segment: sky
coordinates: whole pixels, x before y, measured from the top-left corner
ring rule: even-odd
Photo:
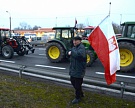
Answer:
[[[74,26],[75,22],[75,18],[76,19],[78,24],[83,24],[86,26],[90,25],[92,26],[96,26],[110,13],[111,18],[114,23],[119,24],[126,21],[135,21],[135,5],[134,7],[135,1],[133,0],[0,0],[0,27],[5,27],[9,28],[9,18],[11,15],[12,29],[17,27],[20,26],[20,23],[25,22],[32,27],[36,25],[39,26],[46,28],[51,27],[51,28],[55,26]],[[7,14],[6,10],[7,11],[9,12]]]

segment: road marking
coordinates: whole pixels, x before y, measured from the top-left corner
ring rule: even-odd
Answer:
[[[131,76],[125,75],[116,74],[116,76],[121,77],[129,78],[133,78],[134,80],[135,76]],[[103,74],[104,76],[104,73],[102,72],[96,72],[96,74]]]
[[[10,61],[4,60],[0,60],[0,62],[4,62],[11,63],[15,63],[15,61]]]
[[[47,55],[45,54],[38,54],[41,55]]]
[[[67,68],[59,67],[50,66],[42,65],[36,65],[34,66],[41,67],[45,67],[52,68],[59,69],[63,70]]]
[[[39,50],[45,50],[45,48],[39,48]]]

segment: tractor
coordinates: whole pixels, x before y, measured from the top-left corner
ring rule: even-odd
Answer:
[[[127,72],[134,71],[135,67],[135,22],[123,22],[125,23],[121,24],[122,30],[122,34],[120,35],[121,34],[116,34],[117,39],[119,47],[120,53],[120,71],[123,72]],[[84,35],[86,38],[84,39],[87,39],[87,35],[88,37],[89,35],[94,28],[95,27],[89,26],[85,28],[84,29]]]
[[[121,36],[117,36],[117,39],[119,47],[120,53],[120,66],[121,66],[120,70],[123,72],[129,72],[134,71],[135,67],[135,22],[123,22],[125,23],[121,24],[122,28],[122,34]]]
[[[24,54],[28,54],[28,49],[26,45],[22,39],[18,40],[20,38],[16,39],[18,38],[14,38],[12,37],[11,39],[10,30],[11,29],[5,28],[0,28],[0,53],[4,58],[9,59],[13,57],[15,51],[19,56],[24,56]]]
[[[67,52],[73,47],[72,38],[78,35],[78,29],[75,27],[54,27],[53,30],[55,30],[55,38],[47,42],[46,47],[46,55],[49,60],[54,63],[61,62],[67,59],[68,59]],[[94,62],[96,58],[95,53],[92,47],[91,47],[89,42],[87,41],[89,40],[82,40],[82,42],[84,45],[86,49],[87,59],[87,66],[91,66],[93,62]]]
[[[82,29],[84,30],[83,34],[83,39],[86,40],[88,39],[88,37],[92,31],[93,31],[95,27],[91,26],[89,26]]]

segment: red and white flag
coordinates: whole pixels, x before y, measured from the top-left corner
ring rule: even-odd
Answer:
[[[112,24],[112,23],[109,16],[107,16],[100,24],[100,25],[95,28],[88,38],[89,41],[91,45],[97,54],[98,57],[102,63],[104,67],[105,73],[105,78],[108,85],[109,85],[115,82],[116,80],[116,71],[119,70],[120,70],[120,57],[118,44],[116,39]]]

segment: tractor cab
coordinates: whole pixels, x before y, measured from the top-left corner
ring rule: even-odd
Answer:
[[[122,28],[122,37],[125,37],[135,39],[135,22],[123,22],[125,23],[121,24]]]
[[[88,38],[88,37],[93,30],[95,28],[92,26],[87,26],[89,27],[85,27],[84,30],[83,28],[84,32],[82,36],[84,37],[81,37],[85,40],[89,39]]]
[[[70,39],[74,37],[76,34],[77,36],[77,28],[73,27],[54,27],[53,30],[55,30],[55,39],[59,39],[60,40],[65,38],[66,39]]]
[[[10,30],[7,28],[0,28],[0,41],[4,40],[4,39],[9,37],[10,35]]]
[[[70,49],[72,46],[72,38],[78,34],[77,29],[78,28],[72,27],[54,27],[53,30],[55,30],[55,38],[53,39],[58,40],[61,42],[65,45],[66,49]]]

